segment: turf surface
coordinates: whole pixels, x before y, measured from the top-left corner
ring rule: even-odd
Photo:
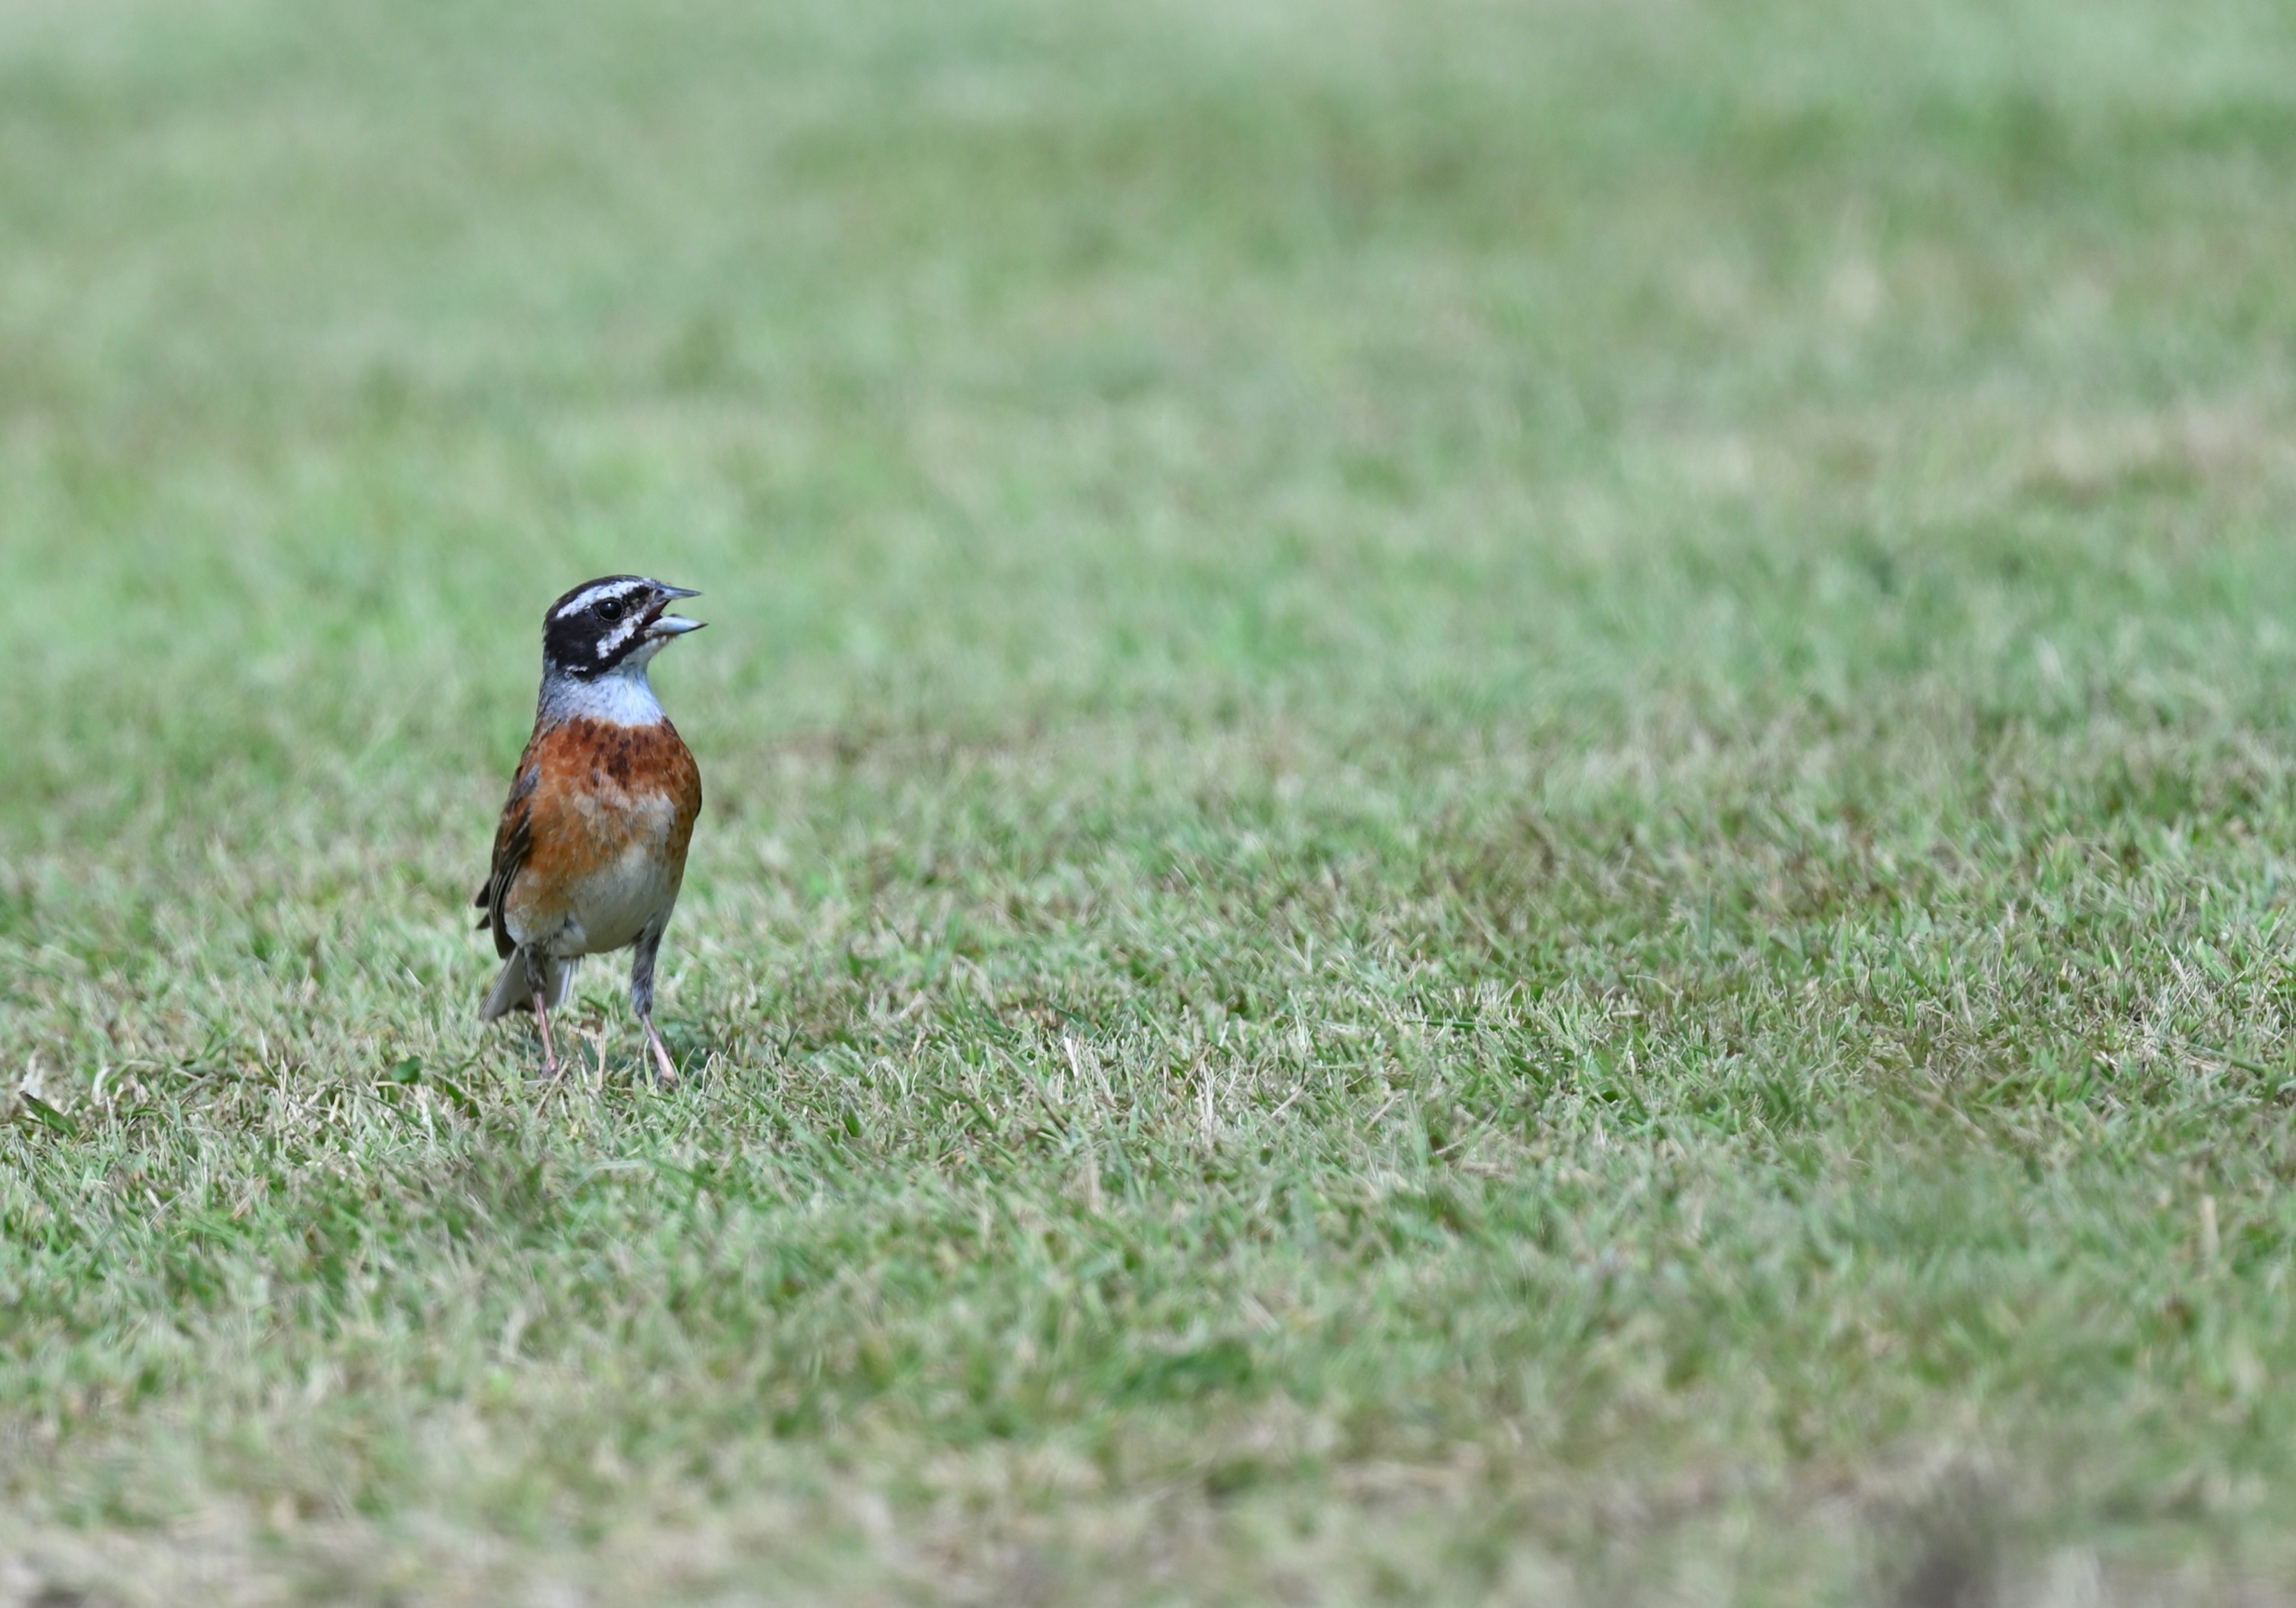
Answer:
[[[2296,1587],[2296,1043],[2284,931],[2296,862],[2296,12],[2254,3],[1034,3],[403,4],[21,0],[0,7],[0,618],[10,676],[0,828],[0,1600],[28,1602],[1905,1603],[2273,1601]],[[566,585],[622,569],[700,588],[711,627],[656,667],[709,792],[661,989],[684,1087],[650,1091],[612,964],[584,973],[580,1074],[545,1089],[527,1037],[472,1023],[495,963],[466,909],[530,707],[540,608]]]

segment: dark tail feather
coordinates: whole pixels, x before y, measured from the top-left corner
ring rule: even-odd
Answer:
[[[512,953],[480,1008],[480,1020],[482,1023],[492,1021],[512,1012],[534,1008],[523,953]],[[544,1004],[551,1010],[560,1009],[570,996],[579,959],[544,959]]]

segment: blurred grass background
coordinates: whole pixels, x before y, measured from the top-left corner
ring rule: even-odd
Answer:
[[[12,668],[0,815],[0,1590],[25,1601],[2276,1601],[2296,1585],[2287,897],[2296,491],[2296,14],[2274,4],[1329,3],[408,4],[0,3],[0,634]],[[576,579],[625,569],[702,588],[711,630],[663,659],[656,683],[703,763],[710,799],[666,961],[665,1027],[695,1075],[673,1096],[638,1088],[615,966],[586,974],[596,1071],[545,1105],[523,1041],[471,1024],[492,958],[460,924],[530,707],[541,606]]]

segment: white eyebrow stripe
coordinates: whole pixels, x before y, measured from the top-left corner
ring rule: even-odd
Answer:
[[[619,596],[644,590],[647,584],[642,579],[627,579],[598,584],[586,588],[556,609],[550,617],[554,619],[566,619],[582,611],[602,599],[610,596]]]

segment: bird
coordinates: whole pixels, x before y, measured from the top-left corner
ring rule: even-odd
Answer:
[[[489,872],[473,900],[504,964],[479,1013],[481,1024],[525,1009],[536,1014],[547,1077],[558,1073],[548,1014],[565,1002],[582,957],[632,947],[630,998],[665,1086],[675,1083],[677,1072],[652,1018],[659,947],[681,888],[688,849],[702,801],[700,768],[649,685],[648,666],[663,646],[705,623],[666,611],[672,603],[701,594],[626,573],[603,577],[573,587],[554,602],[544,618],[542,676],[533,732],[519,761],[494,840]]]

